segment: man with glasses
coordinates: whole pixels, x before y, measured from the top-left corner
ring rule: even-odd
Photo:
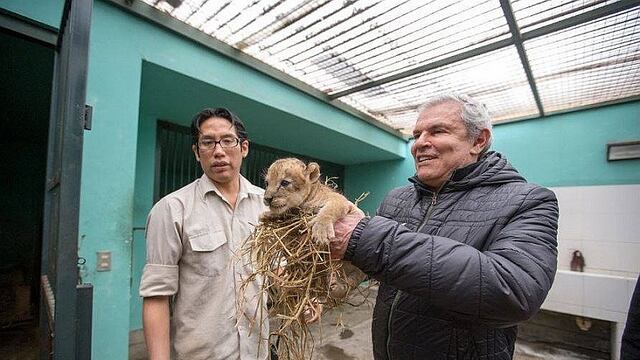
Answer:
[[[201,178],[161,199],[151,210],[146,226],[147,259],[140,286],[140,294],[143,298],[143,319],[145,339],[151,360],[169,358],[172,352],[176,359],[267,359],[268,323],[250,324],[259,306],[260,280],[256,280],[241,293],[241,285],[251,272],[247,259],[242,259],[239,249],[258,221],[259,214],[265,210],[263,203],[263,190],[253,185],[240,174],[241,165],[249,150],[248,135],[241,120],[225,108],[203,109],[194,118],[191,125],[193,141],[192,149],[204,172]]]

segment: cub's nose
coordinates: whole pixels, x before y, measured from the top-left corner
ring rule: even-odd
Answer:
[[[273,199],[273,197],[264,197],[264,203],[266,206],[270,206]]]

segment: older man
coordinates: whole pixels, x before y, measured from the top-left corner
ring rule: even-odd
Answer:
[[[374,359],[510,359],[513,355],[518,322],[528,319],[537,312],[551,287],[556,269],[558,208],[556,198],[550,190],[528,183],[501,154],[488,151],[492,136],[490,118],[485,107],[467,96],[445,95],[428,101],[421,111],[413,132],[414,142],[411,149],[417,172],[410,180],[411,184],[392,190],[386,197],[374,217],[352,216],[337,222],[332,256],[350,261],[380,283],[372,324]]]

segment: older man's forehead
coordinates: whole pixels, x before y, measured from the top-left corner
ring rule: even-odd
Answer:
[[[426,108],[421,111],[413,128],[429,125],[427,126],[447,125],[462,124],[461,111],[461,107],[456,103],[444,103],[431,106]]]

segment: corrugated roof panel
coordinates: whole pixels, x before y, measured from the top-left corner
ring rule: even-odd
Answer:
[[[329,95],[345,94],[354,87],[369,88],[338,99],[354,107],[397,129],[409,129],[416,120],[416,107],[429,96],[446,91],[465,92],[485,102],[493,114],[496,122],[536,116],[538,111],[519,58],[513,46],[461,60],[460,54],[486,46],[482,52],[506,46],[511,35],[499,0],[184,0],[176,9],[165,0],[142,0],[184,22]],[[524,46],[545,113],[640,96],[639,63],[639,0],[509,0],[521,33],[527,35]],[[371,88],[372,82],[399,75],[406,77]],[[434,69],[430,66],[440,60],[450,64]],[[556,30],[574,22],[584,24],[563,30]],[[414,69],[432,69],[416,75]],[[545,26],[563,21],[562,26]]]
[[[545,111],[551,112],[640,95],[640,27],[640,9],[635,8],[613,16],[609,16],[575,27],[525,42],[525,46]]]
[[[617,1],[609,0],[512,0],[511,4],[517,23],[522,31],[527,31],[533,29],[576,15],[607,5]]]
[[[341,100],[385,122],[398,129],[406,129],[408,125],[413,127],[419,106],[430,97],[445,92],[454,92],[465,93],[485,103],[491,112],[494,122],[510,118],[520,118],[533,116],[538,114],[536,105],[515,47],[509,47],[436,69],[346,96]],[[407,125],[407,118],[414,117]]]
[[[317,25],[315,31],[298,33],[300,39],[291,41],[293,46],[273,54],[276,58],[271,58],[270,63],[278,67],[278,63],[287,65],[279,67],[313,86],[327,93],[334,93],[373,80],[413,68],[419,65],[456,54],[484,44],[491,40],[509,36],[507,26],[498,3],[494,1],[486,2],[450,2],[436,1],[428,2],[406,1],[391,7],[392,2],[374,2],[368,6],[337,13]]]

